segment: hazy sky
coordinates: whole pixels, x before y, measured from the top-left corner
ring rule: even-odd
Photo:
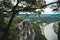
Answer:
[[[57,1],[58,0],[45,0],[46,2],[46,4]]]
[[[48,7],[43,10],[46,12],[43,13],[42,11],[42,14],[58,14],[51,11],[54,9]],[[58,0],[44,0],[46,1],[46,5],[47,4],[57,1]]]

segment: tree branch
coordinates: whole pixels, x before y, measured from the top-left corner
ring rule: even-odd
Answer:
[[[13,11],[13,13],[10,20],[6,29],[4,32],[3,36],[0,38],[0,40],[6,40],[6,39],[8,36],[9,31],[8,33],[10,27],[12,23],[13,18],[14,18],[16,13],[18,12],[14,11],[13,10],[15,10],[17,8],[19,1],[17,0],[17,4],[13,7],[12,11]]]
[[[13,10],[9,11],[3,10],[5,12],[13,12],[14,11],[18,12],[23,10],[23,11],[27,11],[27,10],[27,8],[29,12],[36,9],[41,9],[39,8],[31,8],[31,7],[33,3],[33,1],[29,7],[21,8],[23,9]],[[46,5],[45,5],[41,8],[46,8],[44,7],[48,6],[52,4],[59,3],[60,1],[58,1],[56,2],[50,3]],[[30,10],[29,11],[29,9],[30,9]],[[26,9],[26,10],[25,10],[25,9]]]

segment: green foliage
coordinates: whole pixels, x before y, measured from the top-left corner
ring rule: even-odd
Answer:
[[[12,8],[13,6],[13,5],[10,0],[3,0],[3,2],[4,6],[8,8]]]
[[[58,23],[60,22],[55,22],[53,26],[54,31],[57,35],[58,33]]]
[[[36,0],[32,0],[28,1],[30,0],[24,0],[28,3],[31,3],[36,4]]]
[[[35,40],[46,40],[45,36],[42,34],[41,29],[38,25],[33,23],[33,27],[35,31]]]
[[[19,40],[19,34],[18,36],[19,32],[17,29],[16,31],[16,28],[19,29],[15,26],[21,21],[23,20],[20,18],[14,18],[14,19],[9,30],[9,31],[8,35],[9,33],[8,38],[5,39],[8,40]],[[4,24],[0,24],[0,37],[4,34],[4,30],[7,30],[5,28],[7,27],[8,21],[4,20]],[[2,27],[2,28],[1,29],[1,27]]]
[[[6,30],[6,28],[8,25],[7,24],[8,24],[8,21],[4,20],[5,17],[7,17],[10,14],[8,13],[8,15],[6,15],[4,14],[3,9],[9,10],[8,9],[12,9],[13,6],[14,6],[11,2],[10,0],[3,0],[3,2],[2,2],[3,4],[0,4],[1,5],[1,9],[0,9],[0,38],[4,34],[4,30]],[[8,37],[6,38],[6,40],[19,40],[19,29],[16,27],[17,25],[20,22],[23,20],[21,18],[14,18],[14,19],[9,30],[9,34]],[[34,28],[35,32],[36,33],[35,40],[46,40],[46,38],[44,37],[44,35],[41,34],[41,30],[38,25],[35,24],[33,24],[33,28]],[[32,6],[34,6],[36,4],[36,0],[31,0],[29,1],[29,0],[25,0],[27,3],[32,3],[33,2]],[[45,4],[42,4],[43,3],[39,4],[40,5],[39,7],[41,8],[43,5],[45,5]],[[30,9],[29,7],[28,9]],[[2,8],[4,8],[2,9]],[[41,1],[42,1],[42,0]],[[40,3],[40,2],[39,2]],[[17,28],[17,29],[16,29]],[[18,29],[18,30],[17,29]]]
[[[11,40],[19,40],[19,35],[18,34],[20,33],[18,28],[16,26],[18,23],[22,21],[21,18],[14,18],[14,19],[11,26],[9,30],[9,34],[8,39]],[[18,29],[18,30],[17,31],[17,29]]]

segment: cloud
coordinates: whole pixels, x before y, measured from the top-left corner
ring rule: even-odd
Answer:
[[[55,13],[51,10],[54,10],[50,8],[46,8],[45,7],[44,12],[41,13],[44,14],[53,14]]]
[[[45,0],[47,5],[48,3],[49,5],[49,3],[57,1],[58,0]]]

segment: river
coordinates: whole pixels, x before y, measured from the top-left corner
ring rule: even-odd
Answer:
[[[57,35],[54,31],[53,28],[53,24],[55,23],[51,23],[47,25],[46,25],[44,29],[44,33],[46,38],[48,39],[46,40],[58,40],[58,36]]]

